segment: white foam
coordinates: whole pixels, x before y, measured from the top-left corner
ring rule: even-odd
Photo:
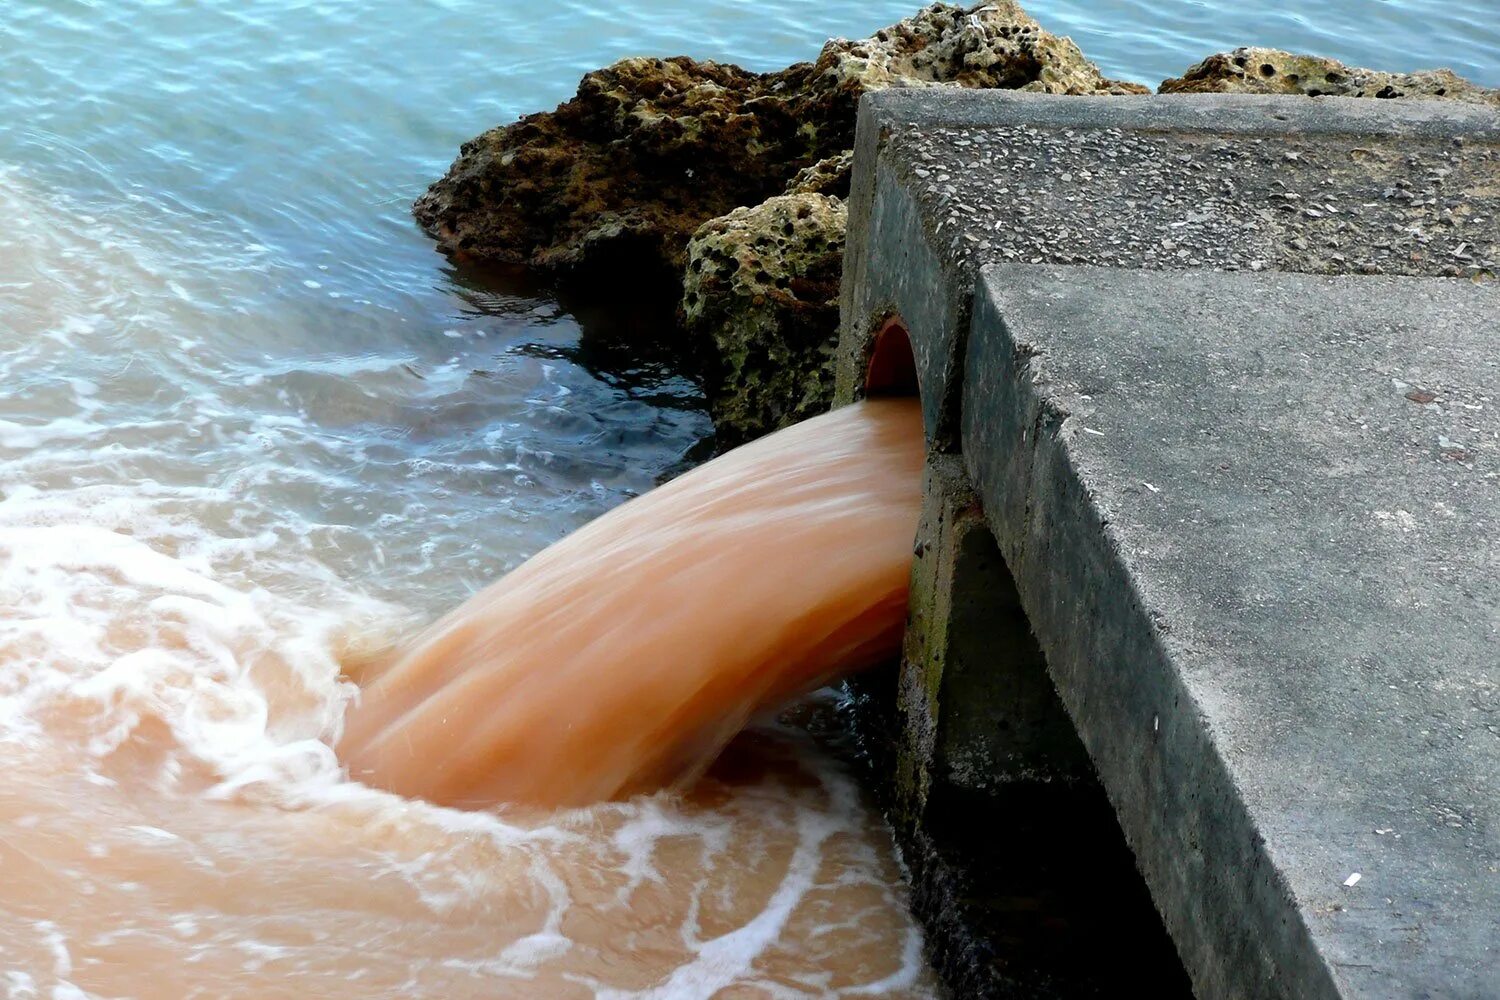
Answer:
[[[221,582],[223,564],[242,563],[245,555],[274,547],[277,537],[222,538],[162,513],[157,503],[96,490],[87,497],[98,504],[63,504],[39,490],[18,490],[0,504],[0,596],[13,612],[0,622],[0,641],[35,652],[12,668],[0,692],[0,735],[37,737],[40,723],[63,705],[92,705],[88,751],[100,759],[116,751],[147,718],[166,724],[183,755],[221,775],[220,795],[263,784],[326,786],[338,780],[340,768],[328,745],[352,688],[339,679],[338,642],[352,620],[388,613],[391,609],[351,591],[331,594],[327,609],[314,609],[247,581]],[[87,522],[92,514],[110,525]]]

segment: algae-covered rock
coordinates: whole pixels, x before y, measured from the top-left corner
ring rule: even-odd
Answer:
[[[828,41],[816,62],[766,74],[687,58],[632,58],[585,76],[575,97],[552,112],[532,115],[466,142],[451,169],[413,206],[416,217],[447,253],[529,265],[557,274],[648,275],[670,284],[686,262],[685,247],[695,229],[710,219],[785,191],[800,172],[851,148],[857,99],[867,91],[895,86],[1005,87],[1056,93],[1105,93],[1144,89],[1105,80],[1071,41],[1045,33],[1013,0],[998,0],[970,9],[939,2],[867,39]],[[843,182],[834,170],[831,186],[819,186],[814,174],[795,190],[838,191]]]
[[[785,194],[806,194],[810,193],[825,194],[843,198],[848,196],[852,178],[853,152],[851,148],[819,161],[798,172],[788,184]]]
[[[839,288],[846,218],[842,200],[815,192],[774,197],[757,206],[740,208],[701,227],[690,242],[682,306],[687,331],[713,339],[721,361],[709,376],[710,409],[722,444],[732,446],[828,409],[832,396],[832,332],[837,329]]]
[[[817,87],[861,93],[888,87],[934,86],[1016,89],[1055,94],[1150,93],[1144,86],[1105,79],[1071,39],[1049,34],[1013,0],[996,0],[967,8],[938,3],[861,41],[833,40],[826,45],[815,64]]]
[[[1500,91],[1476,85],[1445,69],[1407,73],[1393,73],[1348,66],[1336,60],[1264,48],[1247,47],[1211,56],[1188,70],[1182,77],[1163,81],[1160,93],[1203,93],[1234,92],[1264,94],[1300,94],[1310,96],[1338,96],[1386,99],[1443,99],[1500,106]]]

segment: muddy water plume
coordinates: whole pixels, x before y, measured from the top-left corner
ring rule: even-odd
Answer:
[[[399,297],[350,319],[327,274],[246,233],[183,226],[149,202],[90,205],[21,170],[0,169],[0,509],[0,994],[4,998],[250,998],[931,997],[932,987],[886,833],[852,783],[798,726],[771,725],[741,737],[688,795],[657,794],[583,808],[456,811],[349,781],[332,748],[355,689],[341,672],[652,480],[697,434],[680,412],[646,405],[551,354],[518,350],[504,315],[438,319]]]
[[[845,671],[871,666],[896,654],[904,624],[924,443],[919,408],[913,399],[883,399],[850,405],[731,452],[613,511],[543,552],[444,618],[373,676],[348,721],[342,750],[356,778],[405,794],[461,807],[507,802],[576,806],[691,780],[756,711],[778,705]]]

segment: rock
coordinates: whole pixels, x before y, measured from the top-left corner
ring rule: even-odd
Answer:
[[[757,206],[740,208],[699,228],[689,245],[682,311],[688,334],[713,338],[721,363],[708,377],[710,407],[722,446],[733,446],[825,410],[831,405],[833,381],[832,363],[846,218],[843,200],[815,192],[776,196]]]
[[[1382,98],[1442,99],[1500,106],[1500,91],[1478,86],[1445,69],[1407,73],[1392,73],[1352,67],[1332,59],[1288,53],[1280,50],[1248,47],[1213,55],[1188,70],[1182,77],[1163,81],[1160,93],[1190,93],[1229,92]]]
[[[787,186],[785,194],[799,194],[818,193],[844,198],[849,195],[854,152],[850,149],[818,161],[798,172]]]
[[[970,9],[939,2],[865,40],[830,40],[816,61],[766,75],[688,58],[630,58],[585,76],[575,97],[550,113],[534,114],[465,143],[450,170],[413,207],[418,220],[449,254],[530,265],[558,276],[607,276],[639,287],[642,275],[671,288],[686,261],[686,242],[704,221],[788,190],[841,191],[836,158],[852,146],[856,100],[867,91],[896,86],[1005,87],[1053,93],[1144,92],[1146,88],[1105,80],[1070,40],[1045,33],[1013,0],[998,0]],[[834,157],[829,170],[816,166]]]
[[[585,76],[575,97],[550,113],[534,114],[465,143],[451,169],[413,207],[418,220],[450,255],[528,265],[564,281],[667,302],[682,297],[681,314],[690,335],[715,344],[721,357],[705,380],[722,443],[737,443],[827,408],[832,387],[828,363],[836,336],[844,212],[839,200],[849,189],[856,105],[863,93],[890,87],[953,86],[1007,88],[1059,94],[1147,93],[1143,86],[1106,80],[1071,40],[1047,33],[1013,0],[996,0],[969,8],[938,2],[864,40],[829,40],[816,60],[767,75],[689,58],[629,59]]]
[[[1016,89],[1055,94],[1149,93],[1149,87],[1105,79],[1070,38],[1051,35],[1023,10],[1017,0],[996,0],[966,8],[938,2],[863,41],[834,40],[826,44],[815,65],[818,87],[858,93],[890,87],[953,85],[974,88]]]
[[[595,274],[623,267],[631,281],[644,275],[675,285],[687,239],[704,220],[781,192],[796,167],[815,160],[832,140],[823,140],[816,121],[797,121],[788,92],[802,92],[810,75],[807,65],[772,75],[754,74],[732,66],[683,58],[633,58],[585,75],[575,97],[549,113],[534,114],[465,143],[449,172],[415,203],[414,214],[445,251],[456,255],[526,264],[562,276],[591,264]]]

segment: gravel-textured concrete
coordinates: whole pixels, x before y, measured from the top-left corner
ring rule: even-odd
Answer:
[[[862,102],[841,300],[838,397],[860,396],[874,331],[896,315],[909,331],[932,451],[961,456],[1056,682],[1197,991],[1204,997],[1500,997],[1500,416],[1500,115],[1484,108],[1442,104],[1221,95],[1098,99],[900,91]],[[954,636],[924,631],[922,657],[903,666],[906,695],[948,685],[947,703],[983,695],[984,685],[943,674]],[[933,715],[907,696],[905,785],[954,781],[924,762]],[[925,590],[918,574],[914,624],[945,609],[930,593],[972,593],[980,576],[955,570]]]
[[[963,400],[963,452],[1059,686],[1199,992],[1206,996],[1492,997],[1500,987],[1500,360],[1500,287],[1453,280],[1194,273],[1012,265],[986,269],[975,311]]]
[[[1500,273],[1500,116],[1488,108],[1459,104],[1233,95],[1065,98],[1001,92],[894,90],[868,96],[861,104],[841,310],[844,327],[838,378],[841,399],[857,394],[871,327],[881,315],[898,312],[926,333],[915,341],[930,434],[940,447],[951,446],[970,292],[979,266],[1007,261],[1185,269],[1470,276]]]

